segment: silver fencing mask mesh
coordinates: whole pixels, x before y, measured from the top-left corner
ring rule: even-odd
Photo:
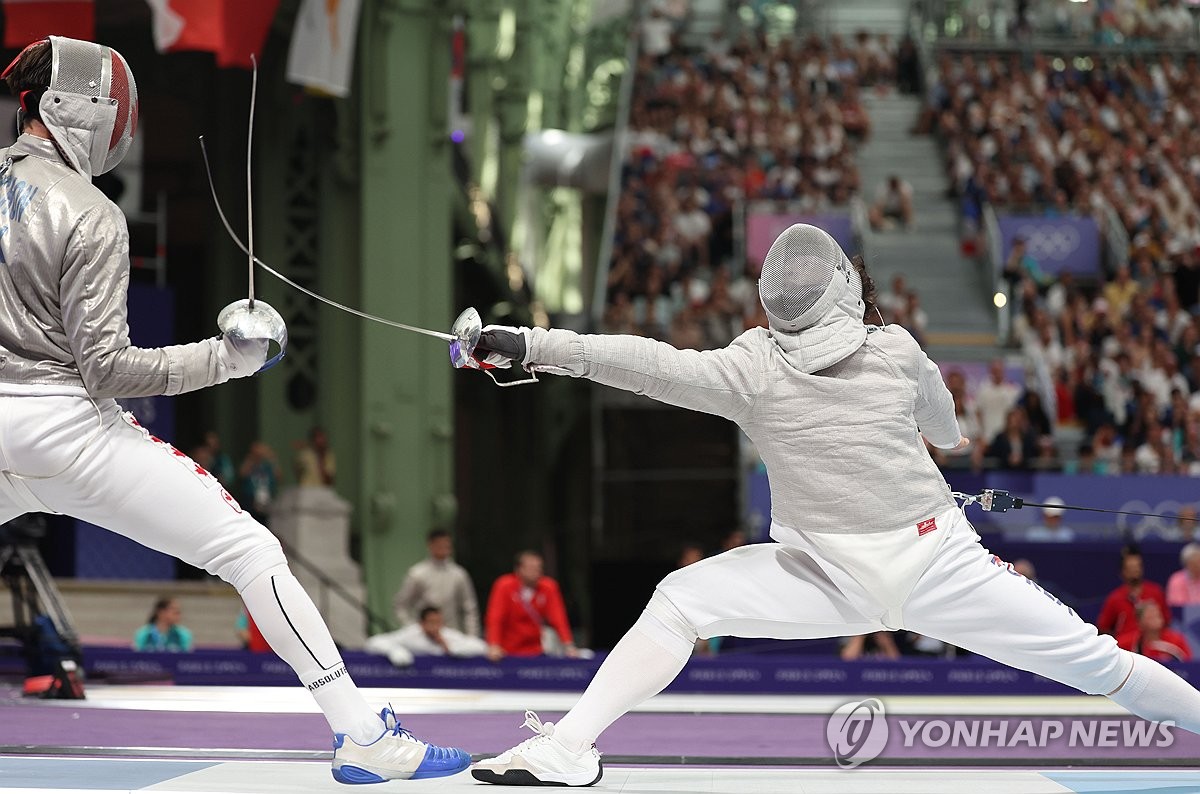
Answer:
[[[89,178],[113,169],[125,156],[136,132],[138,113],[137,89],[132,72],[123,58],[111,48],[91,42],[51,36],[52,58],[51,83],[39,102],[39,114],[65,156],[78,171]]]
[[[813,325],[823,317],[858,280],[855,270],[836,241],[822,229],[806,224],[795,224],[784,231],[774,242],[765,257],[759,283],[760,299],[769,318],[771,327],[784,332],[795,333]]]

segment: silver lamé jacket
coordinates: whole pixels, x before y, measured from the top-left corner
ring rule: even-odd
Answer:
[[[23,133],[11,148],[0,150],[0,394],[88,394],[94,398],[172,395],[203,388],[218,382],[218,339],[162,348],[144,349],[131,346],[127,321],[127,294],[129,277],[128,232],[124,215],[89,180],[70,168],[52,141]]]

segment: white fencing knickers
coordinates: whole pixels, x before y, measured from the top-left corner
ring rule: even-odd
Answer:
[[[287,563],[279,543],[269,531],[243,511],[215,478],[169,444],[153,437],[112,400],[92,401],[82,396],[0,396],[0,485],[0,522],[27,512],[63,513],[93,523],[217,575],[241,591],[262,571]]]
[[[236,588],[268,643],[289,664],[312,694],[335,732],[348,733],[359,742],[377,739],[383,725],[355,688],[321,616],[290,571],[278,540],[239,506],[214,477],[170,444],[151,435],[112,400],[93,402],[85,396],[40,395],[20,396],[0,395],[0,522],[27,512],[64,513],[110,530],[217,575]]]
[[[959,508],[933,518],[935,528],[921,533],[916,526],[893,532],[834,535],[787,533],[796,543],[743,546],[675,571],[661,582],[646,610],[668,626],[693,631],[701,638],[727,635],[756,638],[799,639],[833,637],[903,629],[933,637],[1019,669],[1031,671],[1094,695],[1116,691],[1130,673],[1130,657],[1119,650],[1112,636],[1102,635],[1058,600],[987,551]]]

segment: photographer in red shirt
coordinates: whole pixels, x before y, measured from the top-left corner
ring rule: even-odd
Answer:
[[[489,660],[496,661],[506,655],[519,656],[535,656],[549,653],[574,658],[578,656],[559,586],[553,579],[543,574],[543,557],[535,551],[522,551],[515,558],[514,573],[500,576],[492,586],[485,618]],[[562,643],[561,653],[552,653],[556,649],[547,646]]]

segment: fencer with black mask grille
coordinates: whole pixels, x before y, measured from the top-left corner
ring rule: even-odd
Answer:
[[[1052,596],[983,548],[921,440],[941,448],[964,447],[951,398],[937,368],[906,330],[896,325],[873,326],[873,286],[860,259],[852,264],[828,233],[799,223],[780,234],[765,258],[758,291],[770,325],[749,330],[724,349],[698,352],[635,336],[583,335],[563,330],[491,327],[482,334],[475,354],[494,366],[516,361],[525,367],[584,378],[735,421],[753,441],[767,468],[771,491],[771,543],[743,546],[675,571],[661,581],[639,620],[614,648],[575,707],[556,725],[544,724],[530,711],[526,723],[536,735],[498,757],[478,762],[471,773],[484,782],[519,785],[589,785],[603,773],[594,741],[614,720],[670,684],[690,657],[696,639],[723,636],[790,639],[834,637],[906,628],[1094,694],[1104,694],[1141,717],[1200,731],[1200,694],[1166,667],[1123,650]]]
[[[317,609],[290,571],[277,539],[244,511],[210,474],[165,442],[149,434],[112,398],[181,394],[254,374],[264,364],[268,341],[216,337],[196,343],[143,349],[130,344],[126,302],[130,267],[126,221],[119,210],[90,181],[115,167],[126,154],[137,130],[138,96],[132,70],[116,50],[92,43],[53,36],[25,47],[2,75],[20,102],[20,137],[0,154],[0,453],[0,523],[27,512],[63,513],[94,523],[216,574],[236,587],[262,634],[312,693],[335,733],[334,777],[348,783],[447,775],[463,770],[470,760],[463,751],[427,745],[403,730],[391,708],[375,713],[357,690]]]

